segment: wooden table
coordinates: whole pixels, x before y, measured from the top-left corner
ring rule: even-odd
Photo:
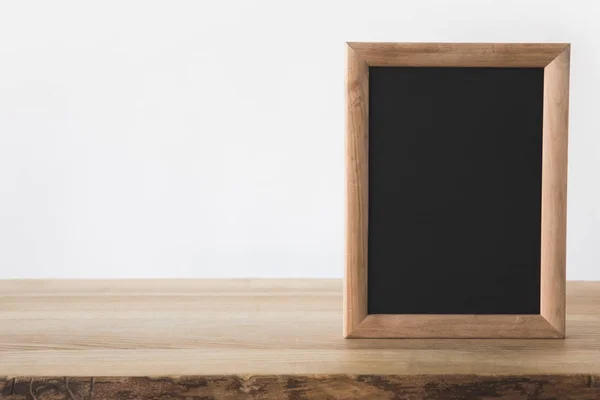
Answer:
[[[406,340],[342,339],[341,280],[201,280],[157,281],[0,281],[0,399],[174,399],[223,398],[292,399],[317,398],[378,399],[600,399],[600,282],[570,282],[567,287],[568,297],[567,340]]]

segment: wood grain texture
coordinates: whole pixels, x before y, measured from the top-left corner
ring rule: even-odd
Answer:
[[[351,42],[347,44],[354,49],[358,56],[370,66],[404,66],[427,67],[544,67],[554,60],[568,45],[563,43],[529,43],[525,44],[517,43],[373,43]]]
[[[352,48],[347,46],[346,106],[347,113],[346,118],[346,232],[346,265],[344,289],[344,317],[343,332],[344,336],[349,336],[367,315],[367,264],[368,242],[368,118],[369,69],[365,62],[360,58]]]
[[[500,339],[373,339],[347,340],[342,337],[342,280],[316,280],[254,280],[34,281],[0,281],[0,376],[85,376],[250,375],[344,374],[406,375],[435,374],[522,375],[557,374],[600,374],[600,282],[569,282],[567,286],[567,316],[568,336],[566,340],[521,339],[504,340]]]
[[[231,399],[293,400],[310,399],[356,399],[360,400],[385,399],[403,400],[426,399],[449,400],[501,399],[520,400],[594,400],[600,398],[600,376],[586,375],[559,376],[553,375],[511,376],[484,377],[470,375],[414,376],[366,375],[339,375],[325,376],[311,375],[285,376],[223,376],[102,378],[63,378],[30,378],[26,377],[0,378],[0,400],[115,400],[142,400]]]
[[[543,149],[542,170],[542,221],[541,240],[542,244],[541,255],[541,314],[561,335],[565,336],[566,235],[568,140],[570,45],[544,69]]]
[[[564,337],[545,319],[539,315],[404,315],[381,315],[368,315],[353,333],[357,338],[411,338],[415,337],[426,338],[560,338]]]

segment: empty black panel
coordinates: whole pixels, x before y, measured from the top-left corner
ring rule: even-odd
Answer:
[[[368,311],[372,314],[540,314],[540,266],[543,68],[441,68],[371,67],[369,82],[369,190]]]

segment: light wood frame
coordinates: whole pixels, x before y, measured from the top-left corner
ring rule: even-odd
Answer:
[[[567,149],[569,93],[570,44],[481,44],[459,43],[347,43],[346,110],[347,114],[346,157],[347,202],[346,239],[346,266],[344,282],[344,322],[343,333],[346,338],[565,338],[565,330]],[[399,315],[380,314],[368,315],[367,299],[368,221],[369,66],[470,67],[531,67],[544,68],[541,242],[541,299],[539,315]]]

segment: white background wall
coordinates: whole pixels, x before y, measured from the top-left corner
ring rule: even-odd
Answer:
[[[600,279],[600,126],[598,94],[600,90],[600,6],[594,1],[539,0],[327,1],[172,0],[34,1],[0,1],[0,278],[187,277],[341,277],[343,269],[344,171],[344,41],[572,42],[571,121],[569,176],[568,279]]]

